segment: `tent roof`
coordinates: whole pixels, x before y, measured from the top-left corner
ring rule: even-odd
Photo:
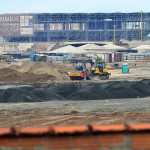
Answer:
[[[95,44],[88,44],[78,47],[81,48],[85,50],[101,50],[101,46],[99,46]]]
[[[125,50],[125,48],[123,47],[112,44],[107,44],[109,45],[105,45],[100,48],[104,49],[108,50],[106,49],[111,50]]]
[[[141,46],[137,46],[136,48],[133,48],[133,50],[150,50],[150,45],[139,45]]]
[[[107,51],[103,50],[99,51],[95,51],[89,50],[91,51],[87,51],[86,54],[104,54],[113,53],[111,51]]]
[[[69,45],[52,51],[49,52],[52,53],[70,53],[74,54],[78,53],[79,54],[86,53],[86,51],[82,49],[79,49],[73,46]]]
[[[124,39],[121,39],[120,42],[125,43],[129,43],[129,41]]]

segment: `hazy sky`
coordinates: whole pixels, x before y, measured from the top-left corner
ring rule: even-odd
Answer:
[[[37,13],[41,12],[41,13],[45,12],[50,13],[61,13],[66,12],[64,13],[74,12],[72,13],[81,12],[87,12],[91,13],[98,12],[138,12],[142,10],[144,12],[150,12],[150,0],[0,0],[0,12],[1,14],[6,13],[28,13],[26,12],[33,13]]]

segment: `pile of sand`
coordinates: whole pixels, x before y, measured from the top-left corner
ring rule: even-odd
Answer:
[[[69,79],[67,74],[66,73],[62,73],[61,70],[59,70],[58,66],[53,64],[49,62],[25,62],[20,66],[16,67],[15,71],[16,69],[19,72],[24,74],[25,73],[39,75],[50,75],[56,77],[56,80],[63,81],[63,80],[67,80]],[[13,68],[15,68],[14,66]]]
[[[15,70],[8,68],[4,68],[6,69],[0,69],[0,82],[29,82],[42,81],[40,82],[45,81],[49,81],[47,80],[54,81],[58,79],[55,76],[46,74],[40,74],[42,75],[35,74],[28,72],[22,73]]]
[[[23,62],[22,65],[14,65],[7,68],[0,69],[0,82],[34,82],[59,81],[70,80],[68,76],[67,72],[64,71],[59,68],[60,67],[49,62]]]

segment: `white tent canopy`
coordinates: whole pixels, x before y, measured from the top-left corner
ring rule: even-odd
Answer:
[[[110,51],[103,51],[105,50],[99,51],[95,51],[89,50],[91,51],[87,51],[86,54],[100,54],[113,53]]]
[[[84,50],[101,50],[101,46],[99,46],[95,44],[88,44],[78,47]]]
[[[141,45],[135,48],[132,49],[134,50],[150,50],[150,45]]]
[[[69,45],[64,47],[48,52],[51,53],[64,53],[77,54],[82,54],[86,53],[86,51],[82,49],[79,49],[73,46]]]
[[[105,45],[101,47],[103,50],[125,50],[125,48],[123,47],[112,44],[107,44],[109,45]]]
[[[129,41],[124,39],[121,39],[120,42],[125,43],[129,43]]]

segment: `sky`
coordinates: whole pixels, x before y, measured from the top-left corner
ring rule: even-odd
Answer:
[[[93,13],[102,12],[106,13],[117,12],[139,12],[141,11],[146,12],[150,12],[150,0],[0,0],[0,14],[11,13]]]

